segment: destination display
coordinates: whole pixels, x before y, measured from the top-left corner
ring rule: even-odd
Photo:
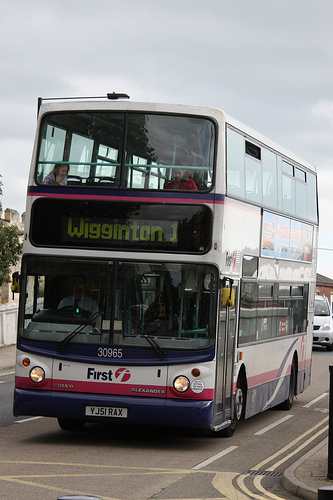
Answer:
[[[147,203],[141,203],[70,200],[45,199],[37,199],[33,205],[32,214],[33,220],[31,238],[32,243],[37,246],[72,247],[103,249],[119,249],[157,251],[203,253],[209,250],[211,237],[212,215],[211,211],[207,206],[193,205],[159,205]]]
[[[127,223],[114,218],[105,219],[101,222],[101,218],[87,217],[67,217],[62,219],[64,224],[63,230],[64,240],[69,241],[89,240],[116,241],[149,242],[161,242],[178,243],[178,221],[150,221],[137,219]]]

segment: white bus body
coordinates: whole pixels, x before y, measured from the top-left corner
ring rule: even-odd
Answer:
[[[204,428],[232,435],[238,420],[277,405],[289,410],[294,397],[310,384],[313,316],[316,272],[318,223],[316,168],[218,110],[198,107],[100,99],[96,100],[57,100],[44,102],[40,108],[28,186],[18,334],[14,415],[43,415],[57,417],[64,430],[80,427],[87,421],[104,420]],[[85,294],[99,306],[92,319],[82,308],[57,309],[62,295],[74,296],[69,283],[76,276],[85,276]],[[176,168],[195,182],[198,190],[164,189]],[[44,178],[58,165],[69,166],[67,185],[44,184]]]

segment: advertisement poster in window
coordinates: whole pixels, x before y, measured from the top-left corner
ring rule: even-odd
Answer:
[[[313,226],[303,222],[290,219],[290,218],[274,214],[270,212],[264,211],[263,214],[262,235],[261,248],[261,256],[284,259],[311,262],[312,258]]]

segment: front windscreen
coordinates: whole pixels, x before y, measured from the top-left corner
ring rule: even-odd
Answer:
[[[74,259],[26,257],[23,261],[21,287],[21,300],[25,302],[20,319],[19,333],[22,337],[37,341],[55,342],[60,347],[68,343],[131,347],[148,347],[155,349],[198,349],[210,346],[214,339],[215,308],[217,275],[215,267],[211,265],[187,263],[153,263],[81,260]]]
[[[87,187],[133,189],[149,189],[207,190],[212,186],[215,139],[215,125],[210,119],[198,117],[161,114],[133,113],[97,111],[93,112],[84,111],[51,113],[46,115],[41,124],[36,175],[37,184],[72,185]]]
[[[320,296],[319,296],[315,298],[315,304],[314,315],[317,316],[329,316],[331,315],[330,310],[330,308],[327,300]]]
[[[34,202],[32,209],[31,240],[34,245],[41,246],[88,248],[99,249],[121,249],[151,251],[203,253],[209,250],[212,221],[212,212],[208,207],[197,205],[184,205],[114,202],[69,200],[57,200],[45,198],[40,198]]]

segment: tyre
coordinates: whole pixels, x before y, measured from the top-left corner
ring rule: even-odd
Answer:
[[[245,414],[246,396],[246,385],[243,378],[239,377],[237,381],[236,392],[235,397],[234,418],[231,424],[227,427],[218,432],[221,437],[230,437],[233,435],[239,421],[243,418]]]
[[[58,418],[58,423],[61,428],[62,429],[66,431],[79,431],[83,429],[85,424],[84,420],[73,419],[63,418]]]

